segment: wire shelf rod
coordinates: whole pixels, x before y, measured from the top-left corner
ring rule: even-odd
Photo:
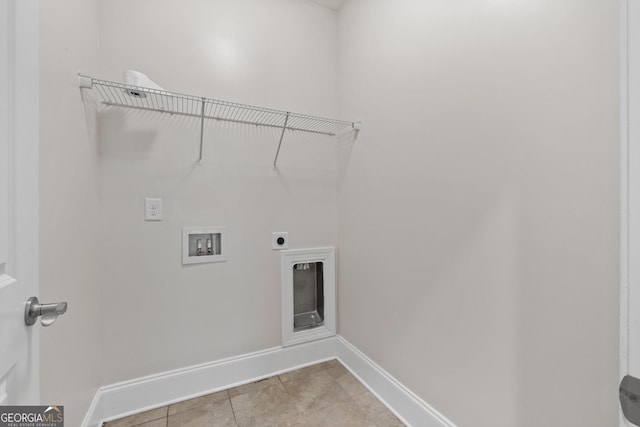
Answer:
[[[203,153],[203,145],[204,131],[205,109],[206,99],[202,97],[201,114],[201,118],[200,137],[200,141],[199,160],[197,161],[201,162],[202,161]]]
[[[80,75],[80,87],[89,89],[95,87],[102,103],[107,106],[129,108],[147,111],[159,112],[197,118],[201,119],[200,130],[200,151],[199,160],[202,160],[203,153],[204,121],[209,119],[247,125],[262,126],[282,130],[274,163],[275,168],[285,131],[305,132],[322,135],[334,136],[346,130],[359,130],[361,122],[354,122],[298,113],[294,113],[270,108],[184,94],[162,90],[142,87],[104,80],[97,79],[87,76]]]
[[[194,113],[176,112],[165,110],[158,110],[147,107],[139,107],[122,104],[103,101],[102,103],[107,106],[114,107],[121,107],[139,110],[157,112],[173,115],[200,118],[202,114]],[[284,127],[278,124],[256,123],[252,121],[233,120],[218,116],[209,115],[205,114],[204,118],[209,119],[240,124],[261,126],[271,128],[281,129]],[[287,125],[285,130],[290,131],[296,131],[328,136],[336,136],[337,132],[331,132],[321,131],[305,128],[291,126]]]
[[[283,140],[285,132],[286,132],[286,128],[289,117],[289,113],[287,113],[282,131],[276,153],[273,163],[273,166],[275,170],[279,154]]]

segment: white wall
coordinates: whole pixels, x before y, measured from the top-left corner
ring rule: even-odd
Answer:
[[[186,118],[165,116],[153,113],[112,109],[100,114],[99,156],[101,180],[101,230],[99,258],[102,270],[101,303],[104,309],[103,340],[104,384],[281,345],[280,310],[279,253],[271,251],[271,232],[288,231],[292,248],[336,245],[337,145],[326,138],[286,134],[277,172],[271,167],[280,133],[276,130],[207,123],[203,165],[196,165],[200,122]],[[109,0],[100,2],[100,77],[120,81],[123,69],[141,70],[167,90],[320,115],[335,116],[337,107],[336,12],[311,2],[292,0],[225,0],[207,1]],[[228,226],[228,262],[185,266],[181,265],[181,230],[183,226]],[[163,222],[143,221],[143,197],[163,198]]]
[[[89,73],[96,70],[97,58],[97,2],[82,0],[40,1],[40,292],[39,297],[42,302],[69,301],[68,312],[51,327],[41,330],[40,358],[41,362],[41,403],[64,404],[67,426],[79,426],[101,379],[100,308],[97,260],[99,241],[97,237],[99,210],[95,128],[91,114],[86,114],[77,83],[76,73],[80,70]]]
[[[459,426],[505,426],[574,425],[598,427],[616,424],[618,236],[617,43],[617,2],[584,1],[479,1],[467,2],[396,0],[349,0],[339,13],[339,87],[341,116],[362,118],[363,129],[356,144],[342,146],[344,168],[339,197],[339,333]]]
[[[617,5],[589,0],[507,2],[487,0],[473,2],[349,0],[339,14],[309,2],[293,0],[99,1],[60,0],[41,3],[41,299],[70,301],[69,312],[42,335],[42,400],[65,404],[70,423],[76,426],[97,385],[279,345],[280,339],[278,254],[270,251],[271,231],[289,231],[291,247],[335,245],[339,234],[339,332],[435,408],[462,426],[536,426],[543,419],[554,425],[612,426],[616,418],[617,338]],[[209,123],[207,127],[204,165],[196,165],[199,129],[196,120],[112,109],[98,115],[98,143],[93,140],[92,106],[81,102],[73,73],[79,70],[116,81],[125,68],[139,69],[170,90],[329,116],[336,116],[340,91],[340,116],[365,121],[358,142],[340,142],[340,183],[336,195],[336,145],[318,138],[286,136],[278,172],[270,167],[278,132]],[[180,261],[180,229],[189,225],[226,225],[229,229],[229,262],[183,267]],[[143,197],[163,197],[163,222],[143,222]]]
[[[197,166],[199,123],[185,119],[111,109],[95,116],[95,97],[87,90],[83,101],[77,86],[77,71],[119,81],[124,68],[141,69],[170,90],[334,117],[337,104],[336,12],[310,2],[287,1],[225,1],[207,2],[93,1],[57,0],[41,4],[41,214],[41,301],[68,300],[69,312],[52,327],[42,331],[42,401],[65,404],[68,423],[78,426],[98,385],[280,345],[279,256],[270,246],[271,231],[289,231],[291,247],[327,246],[336,244],[336,148],[327,138],[287,134],[284,141],[277,172],[271,166],[279,135],[276,131],[207,124],[204,165]],[[227,263],[181,267],[181,227],[191,225],[226,225],[229,230],[229,259]],[[144,196],[158,196],[164,199],[164,220],[160,223],[146,223],[141,219]]]

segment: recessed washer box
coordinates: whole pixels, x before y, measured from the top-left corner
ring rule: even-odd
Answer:
[[[183,264],[187,264],[217,262],[223,262],[227,260],[226,241],[226,227],[183,227]]]

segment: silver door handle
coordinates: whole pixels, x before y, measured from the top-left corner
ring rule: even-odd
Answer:
[[[49,326],[54,323],[58,316],[64,314],[67,310],[67,303],[65,302],[46,304],[40,304],[37,297],[32,297],[27,300],[25,308],[25,324],[29,326],[33,325],[36,321],[38,317],[42,316],[41,322],[42,326]]]
[[[627,374],[622,380],[619,389],[619,393],[621,406],[624,416],[632,423],[636,425],[640,425],[640,379],[634,377]]]

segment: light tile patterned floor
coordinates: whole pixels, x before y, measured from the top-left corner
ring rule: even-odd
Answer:
[[[253,383],[167,406],[106,423],[105,427],[340,427],[399,427],[404,426],[389,410],[337,361],[333,360],[286,373]]]

